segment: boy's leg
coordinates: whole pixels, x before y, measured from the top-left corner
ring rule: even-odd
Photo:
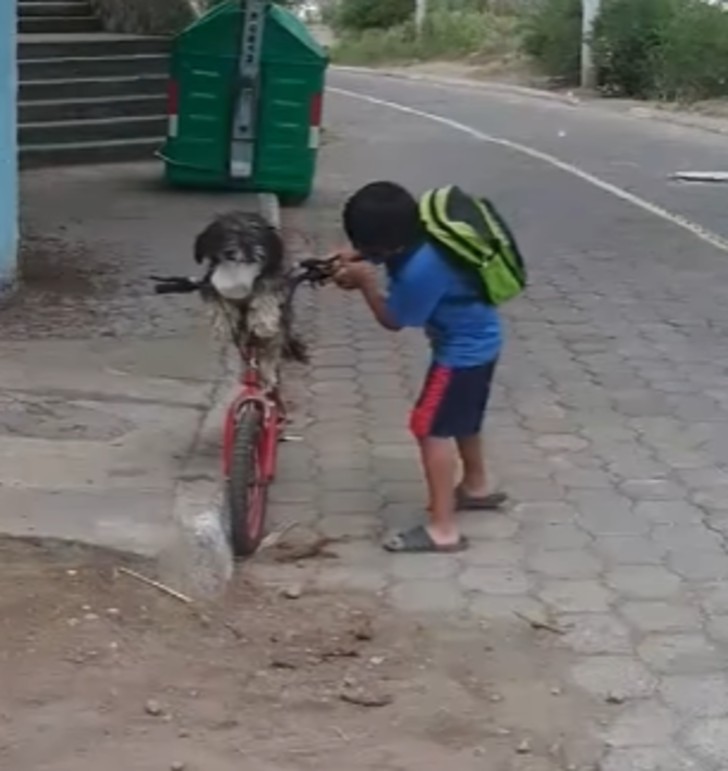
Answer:
[[[489,400],[492,380],[497,362],[493,362],[471,370],[470,374],[471,382],[469,390],[473,394],[471,401],[472,417],[470,421],[470,431],[457,434],[457,445],[463,468],[463,476],[456,490],[456,510],[495,510],[501,508],[507,501],[507,495],[502,492],[494,492],[490,490],[481,431]],[[463,425],[463,430],[469,426]]]
[[[455,492],[456,443],[464,442],[472,479],[485,486],[485,471],[482,450],[479,444],[475,447],[473,437],[479,437],[490,389],[495,362],[481,366],[457,369],[435,365],[431,368],[411,419],[411,429],[418,441],[430,498],[429,525],[399,535],[385,547],[393,551],[437,551],[461,549],[468,543],[460,536],[455,515],[456,508],[492,507],[486,499]]]
[[[428,532],[433,542],[439,546],[452,546],[458,544],[460,539],[455,513],[455,496],[454,492],[456,468],[456,455],[454,443],[450,438],[427,437],[419,440],[422,463],[427,482],[430,502]]]
[[[481,434],[477,434],[466,437],[457,438],[457,446],[463,468],[463,476],[459,486],[463,493],[471,497],[485,497],[488,493],[488,482]]]
[[[497,510],[507,503],[508,497],[504,492],[490,492],[489,487],[481,434],[474,434],[467,437],[458,438],[457,442],[459,454],[463,465],[463,476],[456,490],[456,507],[457,511],[468,510]]]
[[[457,394],[453,394],[458,382],[454,371],[434,364],[429,372],[416,406],[412,414],[410,426],[418,444],[431,503],[428,524],[399,534],[385,544],[386,549],[397,552],[457,551],[465,547],[467,542],[460,536],[455,514],[455,481],[457,458],[454,436],[445,425],[452,413]]]

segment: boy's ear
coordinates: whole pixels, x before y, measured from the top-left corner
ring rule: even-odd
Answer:
[[[194,258],[196,263],[200,264],[206,260],[211,258],[219,249],[223,239],[223,234],[221,226],[217,220],[209,225],[196,237],[194,248]]]
[[[195,241],[194,250],[194,257],[195,263],[200,264],[204,261],[205,257],[205,241],[204,234],[199,234]]]

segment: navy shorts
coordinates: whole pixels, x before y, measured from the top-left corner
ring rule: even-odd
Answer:
[[[449,368],[436,364],[431,366],[420,395],[411,416],[410,427],[413,434],[419,439],[428,437],[447,438],[463,438],[475,435],[481,431],[488,402],[497,360],[482,365],[466,368]]]

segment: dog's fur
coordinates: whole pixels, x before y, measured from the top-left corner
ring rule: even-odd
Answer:
[[[273,389],[277,386],[280,365],[283,360],[307,362],[306,346],[293,332],[293,315],[290,300],[290,286],[287,275],[284,243],[279,233],[260,215],[240,212],[234,212],[217,217],[195,240],[194,261],[206,267],[206,289],[202,296],[207,300],[216,302],[230,322],[236,346],[252,353],[266,387]]]

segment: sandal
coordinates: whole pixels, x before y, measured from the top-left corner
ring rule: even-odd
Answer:
[[[468,546],[468,540],[462,535],[456,544],[442,545],[438,544],[434,541],[425,527],[421,525],[410,530],[399,533],[395,535],[382,545],[385,550],[395,553],[441,553],[445,554],[463,552]]]
[[[509,500],[508,495],[504,492],[497,492],[484,496],[470,496],[458,487],[455,492],[457,511],[493,511],[501,509]]]

